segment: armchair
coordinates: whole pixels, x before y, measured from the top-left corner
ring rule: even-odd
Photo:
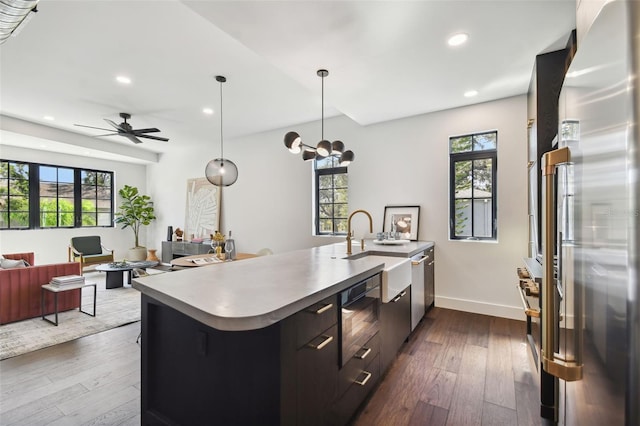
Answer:
[[[79,262],[81,273],[83,272],[85,267],[114,261],[113,250],[107,248],[101,244],[100,236],[83,236],[71,238],[71,243],[68,248],[68,258],[70,262]]]

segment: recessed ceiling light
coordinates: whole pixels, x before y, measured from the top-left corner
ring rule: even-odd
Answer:
[[[458,46],[465,43],[468,39],[468,35],[465,33],[458,33],[451,36],[448,40],[448,44],[451,46]]]
[[[465,98],[466,97],[473,97],[479,94],[478,93],[476,90],[470,90],[464,93]]]
[[[119,83],[124,84],[131,84],[131,80],[130,78],[126,76],[120,75],[121,76],[117,76],[116,79]]]
[[[43,119],[49,121],[54,121],[55,119],[54,117],[49,115],[45,115],[44,117],[43,115]]]
[[[203,108],[202,112],[205,114],[210,115],[214,114],[214,110],[211,108],[210,108],[207,107]]]

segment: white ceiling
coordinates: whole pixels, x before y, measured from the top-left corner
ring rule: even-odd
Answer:
[[[575,0],[419,1],[258,1],[96,0],[74,1],[40,0],[37,13],[19,33],[0,46],[0,143],[86,155],[79,147],[96,157],[149,163],[149,152],[162,153],[170,143],[187,146],[219,139],[219,87],[214,75],[227,76],[223,89],[224,140],[320,119],[321,111],[321,80],[315,73],[320,67],[330,70],[325,80],[325,117],[343,114],[364,125],[526,93],[536,54],[562,48],[575,24]],[[104,117],[120,123],[119,112],[131,112],[133,128],[158,127],[171,142],[146,141],[138,146],[121,137],[88,138],[105,132],[75,127],[74,123],[107,128]],[[460,30],[469,34],[469,42],[455,49],[446,45],[447,38]],[[115,82],[116,75],[127,75],[134,81],[129,86]],[[475,88],[479,93],[475,98],[465,98],[462,93]],[[201,113],[206,105],[217,111],[213,117]],[[23,133],[21,138],[7,138],[8,133]],[[40,124],[34,130],[21,120]],[[56,140],[45,148],[41,146],[46,139]],[[46,122],[45,114],[56,118]],[[47,127],[57,128],[48,134]]]

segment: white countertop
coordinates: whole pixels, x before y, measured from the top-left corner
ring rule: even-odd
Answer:
[[[209,326],[220,330],[237,331],[263,328],[279,321],[382,270],[385,264],[379,258],[366,256],[356,260],[346,260],[346,242],[215,265],[210,267],[189,269],[133,279],[132,286],[147,295]],[[433,246],[433,242],[411,242],[405,245],[389,246],[377,245],[368,240],[364,250],[374,255],[408,257]],[[353,241],[353,256],[361,253],[360,242]]]

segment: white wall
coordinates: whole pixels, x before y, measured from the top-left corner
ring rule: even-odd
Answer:
[[[493,102],[429,114],[368,127],[355,140],[354,150],[358,158],[349,169],[351,207],[371,209],[377,227],[381,226],[384,204],[421,205],[419,239],[436,241],[436,306],[520,319],[524,318],[516,290],[515,269],[527,254],[527,192],[526,95]],[[498,130],[498,242],[449,241],[448,230],[449,182],[448,137],[493,129]],[[387,155],[383,154],[385,148],[392,151]]]
[[[357,156],[349,169],[350,191],[350,211],[360,208],[368,210],[374,218],[374,231],[382,230],[384,205],[421,205],[419,239],[436,241],[436,305],[487,314],[523,319],[516,288],[515,268],[521,264],[527,250],[526,96],[520,96],[493,102],[362,127],[344,116],[325,120],[325,137],[330,140],[341,139]],[[312,237],[312,165],[289,153],[284,146],[283,137],[287,130],[296,130],[308,144],[315,144],[320,137],[320,124],[316,122],[225,141],[225,157],[235,162],[239,170],[239,180],[224,190],[222,232],[233,231],[239,251],[254,252],[264,247],[281,252],[331,243],[343,238]],[[498,243],[448,241],[448,136],[498,129]],[[158,211],[158,219],[151,228],[150,241],[157,246],[165,239],[167,225],[185,227],[186,179],[204,176],[204,169],[208,161],[219,156],[219,139],[213,131],[212,138],[198,150],[185,151],[177,144],[158,163],[149,166],[149,190]],[[353,220],[357,240],[364,235],[367,226],[363,216]]]
[[[134,235],[130,229],[114,228],[61,229],[41,230],[4,230],[0,232],[0,253],[34,252],[36,264],[67,262],[67,249],[71,237],[85,235],[100,235],[105,246],[115,250],[115,258],[124,258],[128,249],[134,245]],[[126,184],[138,187],[142,192],[146,192],[146,166],[71,155],[60,154],[5,145],[1,145],[1,158],[18,161],[37,162],[61,166],[80,167],[109,171],[113,171],[115,175],[115,186],[116,191]],[[140,234],[141,244],[146,243],[144,228]]]

